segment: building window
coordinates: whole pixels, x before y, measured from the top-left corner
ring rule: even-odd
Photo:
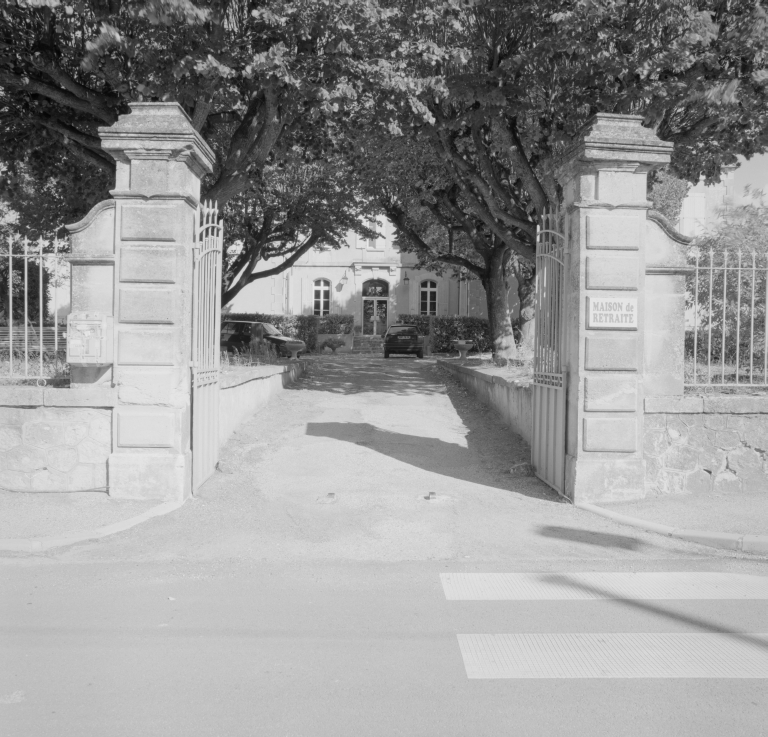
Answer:
[[[428,280],[421,282],[420,295],[420,314],[425,315],[437,315],[437,286],[436,281]]]
[[[323,279],[314,281],[314,305],[313,314],[317,316],[324,316],[330,314],[330,281]]]
[[[389,294],[389,283],[382,279],[374,279],[364,282],[362,289],[362,297],[371,297],[386,298]]]
[[[382,229],[382,225],[380,221],[372,221],[368,223],[368,227],[375,231],[378,235],[378,237],[374,239],[368,239],[368,250],[384,250],[384,245]]]

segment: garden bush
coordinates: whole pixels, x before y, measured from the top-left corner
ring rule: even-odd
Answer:
[[[441,353],[454,351],[453,340],[472,340],[475,344],[476,349],[481,352],[490,350],[492,345],[487,319],[467,316],[433,316],[433,329],[432,350]],[[400,314],[397,320],[404,324],[415,325],[424,336],[429,334],[429,316],[422,315]]]
[[[354,315],[348,314],[333,314],[319,318],[319,323],[318,334],[350,334],[353,332],[354,320]]]
[[[337,349],[342,347],[346,345],[346,343],[343,339],[335,338],[326,339],[319,347],[319,350],[322,351],[327,347],[331,349],[334,354],[336,353]]]

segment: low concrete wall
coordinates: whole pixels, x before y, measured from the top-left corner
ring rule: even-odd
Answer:
[[[486,405],[495,409],[510,428],[530,445],[532,434],[532,388],[528,382],[521,380],[509,380],[497,375],[438,358],[437,363],[447,369],[475,396]]]
[[[223,445],[239,425],[246,419],[264,407],[272,396],[296,380],[303,374],[305,367],[304,361],[296,361],[286,365],[247,367],[222,373],[219,396],[219,442]]]
[[[107,465],[112,443],[112,409],[116,401],[116,392],[111,389],[90,388],[0,387],[0,488],[23,491],[60,492],[107,489]]]
[[[692,493],[712,490],[733,492],[746,491],[768,491],[768,397],[725,395],[708,397],[649,397],[645,399],[644,456],[646,467],[646,494]]]

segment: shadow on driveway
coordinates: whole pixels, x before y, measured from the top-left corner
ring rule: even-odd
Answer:
[[[301,380],[287,388],[295,390],[307,390],[322,391],[345,395],[374,392],[397,395],[445,393],[445,387],[428,370],[431,366],[415,359],[406,358],[402,360],[364,357],[355,356],[342,359],[327,359],[315,360],[310,363],[306,374]]]
[[[383,430],[368,423],[337,422],[307,423],[306,435],[329,438],[366,447],[394,459],[429,472],[468,482],[513,492],[539,499],[554,501],[558,498],[543,484],[533,477],[513,477],[506,473],[507,468],[499,466],[509,459],[498,459],[495,467],[489,464],[487,458],[480,457],[473,449],[438,439]]]

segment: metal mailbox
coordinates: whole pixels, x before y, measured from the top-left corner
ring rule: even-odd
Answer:
[[[111,365],[113,361],[113,317],[97,313],[70,313],[67,318],[67,360],[71,365],[90,366],[98,366]]]

